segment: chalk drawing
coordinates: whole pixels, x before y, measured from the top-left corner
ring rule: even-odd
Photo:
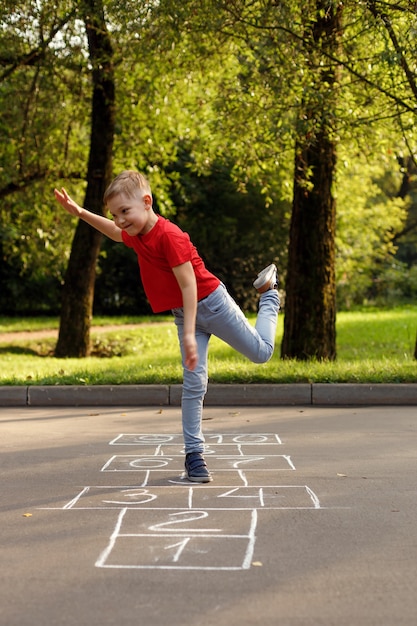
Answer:
[[[237,571],[249,569],[253,560],[258,526],[258,516],[261,511],[312,510],[322,509],[319,498],[309,486],[304,484],[279,484],[278,476],[290,476],[284,472],[295,472],[296,468],[289,454],[279,454],[284,444],[276,433],[211,433],[206,436],[206,454],[215,479],[213,483],[201,485],[189,482],[184,475],[184,454],[182,434],[120,433],[110,441],[109,446],[130,446],[129,454],[113,454],[105,463],[99,472],[119,476],[127,473],[135,481],[135,485],[95,485],[85,486],[61,508],[65,510],[108,510],[117,512],[116,522],[107,544],[95,563],[97,568],[130,569]]]
[[[267,444],[282,445],[282,441],[278,435],[274,433],[262,433],[254,434],[250,433],[237,435],[232,433],[223,433],[221,434],[209,434],[205,437],[207,445],[211,442],[218,444],[244,443],[259,444],[263,445]],[[183,438],[181,434],[120,434],[109,443],[109,445],[134,445],[138,444],[153,445],[172,443],[182,446]]]
[[[187,482],[182,489],[177,486],[149,486],[145,488],[140,487],[116,486],[92,486],[84,487],[75,498],[66,504],[63,508],[92,509],[124,509],[173,510],[180,509],[185,511],[194,509],[215,510],[224,510],[256,508],[281,510],[286,509],[312,509],[321,508],[317,495],[307,485],[279,485],[259,487],[248,486],[231,488],[222,486],[192,486]]]
[[[249,434],[215,433],[206,436],[206,454],[216,484],[204,485],[192,485],[184,478],[183,467],[184,453],[181,436],[176,434],[162,435],[124,433],[110,441],[111,446],[130,446],[133,453],[112,455],[102,468],[101,472],[134,472],[139,481],[137,486],[91,486],[82,490],[66,507],[82,509],[118,509],[119,513],[115,527],[108,544],[96,562],[96,566],[104,568],[151,569],[243,570],[250,567],[255,546],[258,510],[321,509],[319,498],[307,485],[276,484],[277,472],[297,470],[289,454],[278,454],[278,449],[284,444],[276,433],[253,433]],[[244,515],[248,515],[246,532],[241,532]]]
[[[141,569],[219,570],[230,571],[250,569],[256,538],[255,534],[258,515],[256,509],[246,511],[248,528],[246,533],[225,534],[222,529],[208,526],[210,519],[207,511],[194,511],[192,516],[184,517],[168,523],[187,523],[187,527],[183,529],[185,536],[177,529],[166,533],[166,524],[155,524],[145,532],[124,532],[125,516],[129,509],[121,509],[115,527],[108,544],[97,560],[95,565],[100,568]],[[192,521],[205,520],[206,526],[202,532],[191,527]],[[242,515],[240,511],[239,526],[242,526]],[[158,533],[158,529],[165,529],[163,534]]]
[[[279,471],[286,470],[295,470],[295,467],[289,455],[224,455],[212,453],[210,457],[210,469],[213,473],[217,471],[233,471],[238,469],[247,468],[253,471],[257,470],[263,472],[267,470]],[[184,457],[182,454],[166,456],[158,454],[153,456],[123,455],[113,455],[104,465],[101,469],[102,472],[130,472],[144,470],[158,471],[162,470],[166,471],[172,469],[172,475],[180,467],[183,472],[183,463]]]

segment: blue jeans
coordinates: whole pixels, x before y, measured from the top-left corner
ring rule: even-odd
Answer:
[[[260,296],[259,310],[255,327],[251,326],[241,310],[226,290],[222,283],[214,292],[198,303],[196,322],[196,337],[199,361],[197,367],[192,371],[183,366],[182,417],[183,434],[186,453],[193,451],[204,452],[204,436],[202,430],[203,401],[207,390],[208,378],[208,368],[207,364],[208,346],[211,335],[216,336],[255,363],[265,363],[271,358],[274,350],[276,327],[280,301],[277,290],[269,290]],[[173,309],[177,329],[183,362],[184,365],[183,334],[183,308]]]

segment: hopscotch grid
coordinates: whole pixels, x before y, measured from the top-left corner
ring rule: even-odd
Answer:
[[[183,471],[176,477],[171,474],[178,460],[183,461],[185,453],[181,434],[121,433],[110,441],[109,446],[130,446],[129,454],[113,454],[102,467],[101,472],[141,472],[136,485],[120,485],[80,486],[80,492],[62,507],[38,507],[50,510],[118,510],[116,523],[105,547],[96,560],[95,567],[114,569],[217,571],[239,571],[251,568],[255,547],[258,516],[261,511],[326,510],[333,507],[322,507],[319,499],[308,485],[256,485],[258,473],[271,477],[271,472],[296,471],[290,455],[277,454],[276,445],[284,445],[277,433],[263,433],[206,433],[206,454],[227,467],[213,471],[213,475],[224,476],[226,484],[201,485],[189,483]],[[249,530],[243,534],[234,532],[233,524],[224,535],[221,527],[203,528],[193,527],[172,529],[173,521],[150,525],[141,518],[141,532],[122,532],[125,516],[129,512],[129,519],[139,511],[157,515],[161,512],[171,517],[189,511],[193,516],[182,520],[195,523],[203,515],[215,519],[217,511],[223,521],[223,514],[237,512],[240,520],[241,512],[250,515]],[[118,547],[118,539],[135,540],[149,549],[147,541],[158,541],[153,547],[165,555],[162,560],[138,551],[137,563],[110,563],[111,560],[118,560],[126,548],[123,543]],[[221,565],[225,556],[217,540],[244,540],[246,546],[235,564]],[[192,564],[198,556],[199,540],[208,542],[208,555],[215,551],[207,564]],[[166,497],[175,498],[177,493],[185,498],[183,506],[155,506],[154,501],[161,497],[163,503]],[[287,467],[265,468],[251,468],[250,463],[282,465],[285,460]],[[231,473],[239,477],[244,486],[227,485]],[[228,502],[228,506],[217,506],[217,498],[242,498]],[[287,505],[280,506],[277,502],[287,500],[287,496],[279,493],[289,489],[296,490],[293,495],[289,494]],[[304,500],[304,506],[287,506],[292,502]],[[148,484],[152,477],[163,483],[158,485]],[[98,506],[84,506],[86,499],[92,503],[101,502]],[[220,560],[219,565],[209,564],[213,557]],[[132,495],[135,490],[142,490],[147,493]],[[175,541],[173,545],[164,545],[167,539]],[[173,558],[168,551],[177,549]],[[198,500],[205,491],[208,495]],[[116,491],[129,492],[118,495]],[[305,493],[300,498],[300,490]],[[122,557],[121,561],[131,560]],[[280,463],[273,462],[280,458]]]
[[[285,445],[277,433],[259,433],[255,434],[247,433],[243,435],[238,435],[231,433],[224,433],[220,434],[206,434],[206,443],[209,447],[211,442],[217,445],[232,445],[234,442],[242,445],[257,445],[261,446],[270,445]],[[179,433],[161,436],[156,434],[136,433],[120,433],[117,437],[110,441],[108,445],[142,445],[151,446],[169,444],[174,444],[176,439],[182,442],[182,437]],[[252,441],[250,437],[271,437],[276,441]],[[119,442],[124,437],[132,437],[139,438],[139,440],[131,442]],[[155,441],[146,440],[146,439],[140,441],[140,437],[155,437]],[[230,437],[233,439],[229,442],[223,442],[223,439]],[[216,442],[209,441],[216,438]],[[243,440],[246,436],[248,440]]]

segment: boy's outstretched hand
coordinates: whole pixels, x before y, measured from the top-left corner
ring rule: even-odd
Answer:
[[[114,222],[103,215],[97,214],[79,206],[69,195],[63,187],[61,190],[55,189],[54,192],[55,198],[68,213],[81,219],[100,232],[114,241],[118,242],[122,242],[122,237],[121,230]]]
[[[62,188],[61,191],[54,189],[54,194],[56,199],[68,213],[77,217],[81,217],[82,212],[82,208],[70,197],[64,188]]]

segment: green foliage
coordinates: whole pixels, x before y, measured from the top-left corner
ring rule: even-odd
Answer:
[[[94,315],[117,315],[124,314],[137,315],[149,313],[151,310],[142,287],[136,255],[129,248],[106,239],[103,244],[98,263],[98,271],[96,280],[94,306]]]
[[[183,158],[174,165],[174,171],[180,173],[173,183],[172,197],[177,209],[176,222],[188,233],[202,255],[208,268],[216,274],[227,286],[233,296],[246,311],[257,310],[257,297],[251,283],[261,268],[274,261],[280,269],[281,279],[286,244],[288,236],[288,205],[280,199],[279,193],[273,198],[266,198],[259,185],[252,181],[242,187],[233,179],[232,166],[226,162],[213,163],[211,170],[205,174],[199,174],[194,171],[188,155],[184,153]]]
[[[17,312],[49,310],[58,311],[60,286],[69,254],[73,225],[69,219],[57,212],[52,193],[54,185],[58,184],[62,176],[79,179],[83,177],[87,144],[83,149],[83,127],[89,122],[85,98],[88,93],[86,77],[80,70],[82,63],[81,47],[76,45],[70,58],[64,44],[76,36],[74,29],[67,25],[66,11],[71,3],[65,2],[55,3],[53,8],[45,3],[22,2],[9,7],[9,11],[2,16],[0,31],[0,65],[4,67],[0,75],[0,105],[2,112],[0,124],[0,245],[3,266],[2,270],[3,288],[0,297],[1,309]],[[55,38],[57,30],[61,34]]]
[[[45,191],[41,182],[31,185],[30,200],[24,191],[10,195],[1,203],[0,214],[4,226],[0,235],[0,248],[3,260],[0,270],[2,281],[2,289],[0,293],[0,310],[22,314],[49,311],[55,314],[59,309],[59,292],[69,253],[69,243],[72,237],[73,224],[55,209],[52,198],[48,203],[44,197]]]
[[[323,98],[307,68],[317,60],[312,41],[305,40],[309,26],[316,18],[316,3],[227,0],[141,2],[105,0],[105,11],[116,54],[117,106],[117,130],[114,158],[115,172],[131,166],[145,171],[152,182],[159,210],[180,222],[191,234],[209,264],[225,280],[244,307],[254,306],[247,288],[253,271],[273,257],[278,260],[284,281],[292,194],[293,150],[301,103],[305,97]],[[75,198],[82,203],[89,142],[91,72],[83,24],[79,17],[79,3],[72,0],[5,2],[0,6],[0,227],[1,276],[0,310],[14,312],[57,311],[60,289],[70,251],[74,222],[57,207],[51,193],[54,186],[66,185]],[[409,156],[415,145],[415,61],[416,56],[415,11],[409,2],[346,3],[344,10],[344,41],[338,54],[342,69],[337,86],[339,106],[327,124],[340,142],[337,190],[338,201],[337,264],[339,307],[369,300],[414,297],[415,231],[415,202],[409,194],[404,203],[395,197],[402,183],[393,155]],[[127,258],[122,248],[106,244],[99,262],[96,311],[130,311],[147,306],[139,285],[135,258]]]
[[[417,265],[409,267],[405,264],[397,261],[393,261],[383,267],[375,277],[372,286],[367,292],[367,299],[376,305],[385,306],[386,304],[393,306],[400,302],[410,302],[414,303],[417,299]]]
[[[369,294],[374,285],[375,277],[385,263],[389,263],[392,259],[396,249],[392,238],[402,227],[406,214],[404,202],[395,195],[395,190],[400,188],[400,176],[396,161],[392,154],[381,155],[379,162],[368,163],[365,155],[356,154],[354,161],[342,157],[343,170],[339,170],[337,189],[337,256],[336,260],[338,301],[339,307],[348,307],[354,304],[359,304],[369,298]],[[391,185],[386,184],[391,180]]]

